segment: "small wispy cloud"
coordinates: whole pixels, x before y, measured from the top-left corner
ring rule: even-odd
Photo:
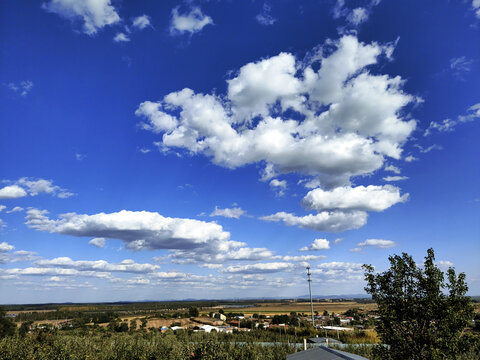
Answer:
[[[358,243],[357,242],[357,247],[353,248],[348,251],[353,252],[359,252],[363,251],[366,247],[372,247],[380,249],[386,249],[394,247],[398,246],[397,245],[394,241],[382,239],[368,239],[362,242]]]
[[[271,13],[271,7],[268,3],[264,3],[262,8],[262,12],[257,15],[256,18],[257,22],[262,25],[267,26],[273,25],[277,20],[277,19],[272,16]]]
[[[113,41],[118,43],[121,42],[129,42],[130,40],[130,38],[124,33],[117,33],[113,39]]]
[[[409,178],[406,176],[387,176],[382,178],[384,179],[382,180],[389,182],[399,181],[403,180],[407,180]]]
[[[209,16],[205,15],[199,7],[192,7],[189,12],[181,14],[179,11],[179,7],[175,7],[172,11],[171,15],[170,32],[171,35],[182,35],[186,33],[192,35],[201,31],[205,26],[213,24],[213,19]]]
[[[328,240],[326,239],[315,239],[311,245],[304,247],[298,250],[301,251],[310,251],[325,250],[330,248],[330,244]]]
[[[287,188],[287,182],[284,180],[272,179],[269,184],[272,189],[276,191],[277,196],[282,197],[280,196],[284,196],[285,192],[285,191]]]
[[[430,122],[429,127],[424,131],[424,136],[428,136],[436,132],[450,132],[454,131],[456,126],[462,123],[470,122],[475,120],[480,119],[480,102],[467,109],[465,115],[459,115],[456,120],[453,120],[448,118],[440,122],[436,122],[434,121]]]
[[[223,208],[219,208],[216,206],[214,211],[210,214],[210,217],[220,216],[222,217],[239,219],[241,216],[245,214],[245,211],[239,207],[227,208],[221,209]]]
[[[450,68],[454,77],[460,80],[465,80],[464,75],[469,72],[470,72],[474,61],[473,59],[468,59],[467,57],[463,56],[461,57],[456,57],[451,59],[450,62]]]
[[[25,97],[30,93],[34,86],[34,82],[28,80],[27,81],[23,81],[4,83],[3,86],[5,86],[14,93],[23,97]]]
[[[137,29],[142,30],[150,26],[151,26],[151,24],[150,17],[146,15],[142,15],[137,17],[132,20],[132,26]]]

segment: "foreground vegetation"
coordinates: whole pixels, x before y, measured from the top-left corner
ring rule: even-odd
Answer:
[[[276,360],[285,359],[286,355],[294,351],[292,347],[285,344],[279,344],[268,346],[263,346],[252,341],[237,343],[234,337],[220,339],[218,334],[208,334],[183,332],[176,335],[172,333],[162,334],[158,332],[137,332],[133,334],[125,333],[98,332],[82,333],[73,332],[69,333],[44,331],[40,331],[23,337],[17,336],[3,338],[0,342],[0,360],[22,360],[26,359],[47,360],[59,359],[80,360],[90,359],[107,360],[139,360],[170,359],[174,360],[189,359],[227,359],[255,359]]]

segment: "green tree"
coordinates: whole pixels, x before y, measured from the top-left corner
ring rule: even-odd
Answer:
[[[25,337],[28,333],[30,330],[30,328],[33,323],[33,321],[25,321],[27,322],[22,322],[21,326],[19,328],[19,333],[20,337]]]
[[[457,276],[453,268],[448,269],[446,283],[444,277],[444,273],[436,266],[434,253],[433,249],[429,249],[422,268],[417,266],[412,257],[405,253],[389,257],[390,268],[383,273],[375,274],[372,265],[364,265],[365,272],[366,290],[377,304],[380,317],[377,329],[383,343],[390,345],[390,347],[377,347],[374,353],[382,359],[420,359],[424,360],[437,359],[455,359],[465,348],[462,333],[465,327],[473,317],[473,306],[469,297],[465,296],[468,289],[465,279],[465,274],[461,273]]]
[[[199,316],[199,312],[198,308],[194,306],[190,306],[188,310],[189,312],[189,316],[192,317],[197,317]]]
[[[0,307],[0,339],[6,336],[10,336],[15,334],[15,330],[16,326],[15,325],[10,319],[6,317],[6,313]]]

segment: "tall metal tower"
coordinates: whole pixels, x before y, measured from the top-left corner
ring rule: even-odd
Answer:
[[[310,272],[310,267],[308,264],[306,268],[307,270],[308,282],[309,286],[309,290],[310,300],[311,310],[312,324],[315,329],[315,323],[313,305],[312,296],[311,285],[311,281],[312,281],[310,277],[311,273]]]

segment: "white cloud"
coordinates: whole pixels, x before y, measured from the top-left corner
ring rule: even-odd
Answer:
[[[319,264],[316,268],[311,270],[311,272],[314,276],[314,282],[319,277],[321,281],[336,283],[349,283],[363,280],[363,273],[362,264],[358,263],[342,262],[330,262]]]
[[[273,25],[273,24],[278,20],[271,16],[271,6],[266,3],[264,3],[262,8],[262,12],[257,15],[256,18],[257,22],[262,25],[267,26]]]
[[[34,83],[31,81],[26,81],[12,82],[4,84],[3,85],[7,87],[12,91],[17,94],[18,94],[23,97],[27,96],[29,92],[33,89]]]
[[[427,129],[425,130],[424,135],[425,136],[431,135],[434,131],[443,132],[449,132],[453,131],[458,124],[473,121],[480,118],[480,102],[468,108],[465,115],[459,115],[456,120],[448,119],[450,118],[445,119],[441,122],[432,121]],[[420,146],[416,145],[420,150],[422,152],[428,152],[430,148],[424,149]]]
[[[450,68],[453,73],[453,75],[457,78],[461,80],[465,80],[463,76],[468,72],[471,71],[471,66],[473,65],[474,61],[471,59],[469,59],[464,56],[460,57],[458,57],[450,59]]]
[[[143,16],[139,16],[133,19],[132,24],[133,27],[138,29],[141,30],[145,29],[146,27],[151,26],[150,17],[146,15],[141,15]]]
[[[81,161],[85,159],[86,157],[86,155],[85,154],[77,153],[75,155],[76,160]]]
[[[4,187],[0,189],[0,199],[10,199],[23,197],[27,196],[27,192],[22,188],[17,185],[10,185]]]
[[[333,243],[336,245],[340,243],[345,239],[343,238],[336,238]]]
[[[416,161],[419,159],[411,155],[408,156],[406,156],[405,159],[406,162],[411,162]]]
[[[359,252],[360,252],[364,249],[361,247],[354,247],[356,248],[349,249],[349,251],[354,253]]]
[[[267,163],[262,171],[261,177],[260,180],[261,181],[265,182],[271,179],[276,176],[277,176],[277,174],[274,168],[273,164]]]
[[[480,119],[480,103],[478,103],[468,108],[466,115],[461,115],[458,117],[458,121],[463,122],[468,122]]]
[[[14,263],[15,262],[30,262],[36,260],[40,258],[37,254],[36,252],[23,250],[19,250],[14,252],[10,260],[10,262]]]
[[[298,61],[293,54],[284,53],[242,66],[235,77],[227,81],[228,91],[226,96],[196,93],[190,89],[170,93],[159,102],[145,101],[139,105],[136,114],[144,118],[142,128],[159,134],[163,137],[157,144],[162,152],[175,148],[185,149],[192,155],[203,154],[211,158],[213,163],[230,169],[253,163],[266,165],[261,181],[268,181],[277,174],[295,172],[315,177],[307,183],[327,189],[344,186],[331,194],[345,192],[346,200],[331,199],[330,211],[301,217],[281,212],[262,219],[272,221],[280,221],[322,231],[341,231],[357,228],[365,224],[368,215],[362,211],[344,211],[352,208],[349,204],[358,192],[366,197],[380,195],[388,200],[377,211],[382,211],[397,202],[404,201],[407,195],[400,196],[398,188],[378,187],[356,188],[348,187],[352,176],[367,175],[383,167],[386,158],[401,159],[402,147],[417,125],[403,108],[419,100],[401,90],[404,82],[399,76],[373,75],[369,67],[378,64],[382,58],[391,58],[394,44],[362,44],[355,36],[344,36],[337,41],[329,40],[306,60]],[[287,183],[274,179],[269,183],[282,192]],[[359,209],[371,205],[356,202]],[[287,110],[298,113],[294,120]]]
[[[270,181],[270,186],[273,187],[277,187],[282,189],[286,189],[287,188],[287,184],[285,180],[281,180],[281,181],[277,179],[274,179]]]
[[[278,256],[274,256],[274,253],[266,248],[255,248],[242,247],[225,252],[213,253],[201,253],[197,251],[185,250],[172,250],[170,255],[168,256],[173,263],[183,264],[188,263],[199,263],[203,262],[208,263],[223,263],[229,261],[251,261],[264,260],[276,258],[280,258]]]
[[[441,123],[432,121],[429,126],[424,132],[424,136],[428,136],[429,135],[435,130],[441,132],[448,132],[453,131],[457,123],[456,121],[449,119],[444,119]]]
[[[203,254],[217,254],[228,253],[246,244],[230,240],[230,233],[223,230],[222,226],[212,222],[207,222],[185,218],[175,218],[165,217],[155,212],[122,210],[114,213],[102,213],[91,215],[71,213],[63,214],[56,220],[48,219],[46,210],[31,209],[27,211],[26,222],[28,226],[37,230],[81,237],[100,237],[108,239],[118,239],[124,242],[126,248],[132,250],[142,250],[165,249],[192,252],[199,256]]]
[[[130,38],[124,33],[117,33],[113,39],[114,42],[129,42],[130,40]]]
[[[74,194],[65,189],[53,184],[52,180],[39,179],[35,179],[23,177],[16,181],[13,185],[9,185],[4,187],[0,189],[0,199],[8,199],[24,197],[28,195],[35,196],[41,193],[44,193],[59,197],[60,198],[66,198],[72,196]]]
[[[357,263],[343,262],[326,262],[328,263],[324,263],[317,265],[317,268],[325,270],[350,270],[361,271],[362,269],[362,264]]]
[[[199,266],[203,268],[214,269],[219,269],[223,267],[223,265],[221,264],[216,264],[208,263],[204,263],[206,264],[202,264]]]
[[[401,172],[399,168],[395,166],[390,164],[390,165],[385,166],[385,171],[389,171],[394,173],[396,174],[400,174]]]
[[[214,211],[210,214],[210,217],[219,216],[238,219],[239,218],[246,213],[245,212],[245,211],[239,207],[227,208],[223,209],[219,208],[216,206]]]
[[[370,186],[344,187],[339,187],[329,191],[325,191],[319,188],[312,190],[303,198],[302,203],[308,210],[332,210],[337,209],[344,210],[383,211],[397,203],[404,202],[408,199],[409,194],[400,195],[400,189],[394,186],[388,185],[379,186],[369,185]]]
[[[191,88],[168,94],[159,102],[143,102],[135,113],[147,119],[142,125],[144,129],[163,134],[159,145],[161,149],[184,148],[192,154],[205,154],[217,165],[233,168],[253,163],[265,163],[269,168],[268,174],[276,173],[299,172],[304,174],[329,176],[343,182],[351,176],[368,174],[382,167],[386,156],[399,159],[402,151],[401,147],[417,124],[405,115],[403,108],[417,99],[402,91],[403,81],[400,77],[392,78],[386,75],[372,75],[367,67],[378,63],[381,57],[391,55],[394,45],[362,44],[353,36],[345,36],[337,41],[331,41],[312,57],[312,62],[297,61],[292,54],[285,53],[243,66],[235,78],[228,80],[228,95],[224,98],[216,95],[196,94]],[[285,120],[277,115],[289,109],[297,111],[304,119],[294,120],[285,115]],[[317,72],[312,68],[313,63],[322,65]],[[254,116],[260,116],[259,121],[251,122]]]
[[[355,26],[357,26],[361,24],[362,23],[367,21],[369,16],[369,13],[367,9],[362,7],[358,7],[358,8],[353,9],[347,16],[346,20],[351,24]]]
[[[299,256],[284,256],[280,258],[284,261],[290,262],[288,261],[298,262],[302,262],[315,261],[326,258],[326,256],[322,255],[303,255]]]
[[[328,240],[326,239],[315,239],[311,245],[307,247],[302,247],[304,248],[299,249],[299,251],[312,251],[329,249],[330,248],[330,244]]]
[[[454,263],[450,261],[446,260],[441,260],[436,262],[437,265],[440,269],[445,270],[449,268],[454,266]]]
[[[53,0],[42,4],[42,8],[49,12],[54,13],[73,22],[80,20],[83,24],[83,28],[82,30],[85,34],[92,35],[96,34],[98,30],[105,26],[117,23],[121,20],[115,8],[111,4],[111,0]]]
[[[17,275],[24,276],[80,276],[91,277],[106,278],[110,277],[110,273],[106,272],[88,271],[82,271],[74,269],[62,268],[33,267],[28,267],[26,268],[12,268],[4,270],[4,274],[5,273],[9,275],[19,276]]]
[[[170,26],[170,35],[180,35],[186,33],[194,34],[202,30],[206,26],[213,23],[212,18],[202,13],[201,9],[199,7],[195,7],[191,8],[189,13],[180,14],[177,7],[172,10],[172,16]]]
[[[318,231],[331,232],[340,232],[359,228],[365,225],[367,220],[367,213],[363,211],[347,211],[349,212],[334,211],[330,212],[324,211],[314,215],[311,214],[301,217],[296,216],[290,213],[282,212],[267,216],[262,217],[259,219],[266,221],[271,221],[275,222],[282,221],[288,226],[298,226],[302,228],[306,228]]]
[[[385,176],[387,177],[383,177],[383,180],[389,182],[393,182],[397,181],[406,180],[410,178],[406,176]]]
[[[277,191],[277,195],[279,196],[283,196],[287,187],[287,182],[284,180],[272,179],[269,184],[271,188]]]
[[[427,147],[424,147],[418,144],[414,144],[415,147],[418,148],[421,153],[427,153],[433,150],[441,150],[443,149],[442,146],[435,144],[432,145]]]
[[[91,239],[88,243],[98,248],[104,248],[106,243],[106,242],[105,238],[97,238],[99,237]]]
[[[474,10],[477,17],[478,18],[480,18],[480,0],[473,0],[472,3],[472,7]]]
[[[103,260],[90,261],[86,260],[75,261],[68,257],[60,257],[48,260],[39,260],[34,263],[39,267],[54,268],[72,269],[80,271],[109,272],[145,273],[151,273],[158,269],[161,266],[146,263],[142,264],[136,263],[132,260],[128,259],[121,261],[123,262],[113,264]]]
[[[4,242],[0,243],[0,253],[7,252],[8,252],[14,249],[15,247],[12,245],[7,243],[7,242]]]
[[[383,249],[395,247],[397,245],[394,241],[381,239],[368,239],[363,242],[358,243],[357,246],[360,247],[365,247],[370,246]]]
[[[7,206],[1,205],[0,206],[0,212],[2,212],[6,207]]]
[[[245,265],[237,265],[228,267],[223,269],[222,272],[229,273],[249,274],[266,273],[272,273],[284,271],[292,269],[294,265],[292,263],[282,262],[275,262],[271,263],[261,263]]]
[[[363,7],[359,7],[352,9],[345,7],[345,0],[337,0],[332,10],[334,20],[344,17],[345,17],[348,23],[354,27],[356,27],[362,23],[367,21],[373,9],[373,7],[378,5],[381,0],[372,0],[367,2]]]

